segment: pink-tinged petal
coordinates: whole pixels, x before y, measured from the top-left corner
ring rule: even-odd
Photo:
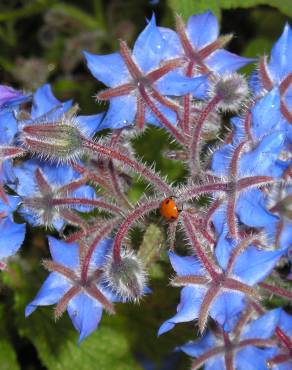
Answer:
[[[38,306],[45,306],[54,304],[58,302],[71,287],[70,282],[61,275],[57,273],[53,272],[47,278],[40,289],[33,301],[29,303],[26,307],[25,312],[26,317],[36,310]]]
[[[67,309],[70,317],[75,328],[80,334],[78,344],[88,336],[95,331],[101,319],[102,315],[102,306],[98,302],[87,295],[82,293],[80,293],[71,300],[68,305]]]
[[[187,34],[191,42],[196,49],[200,49],[207,44],[214,42],[218,38],[219,30],[217,18],[213,15],[211,11],[201,14],[193,15],[189,17],[186,28]]]
[[[97,55],[89,53],[85,51],[83,53],[86,59],[88,68],[94,77],[109,87],[114,87],[124,83],[128,81],[130,77],[129,73],[123,60],[120,54],[116,53],[105,55]]]
[[[76,243],[66,243],[60,240],[50,237],[48,238],[49,242],[49,246],[51,255],[53,260],[58,263],[71,269],[76,269],[79,265],[79,245]]]

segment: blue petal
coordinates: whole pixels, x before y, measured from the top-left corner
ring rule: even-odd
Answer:
[[[241,222],[248,226],[253,227],[263,227],[272,223],[277,222],[279,218],[275,215],[269,212],[266,207],[265,202],[266,204],[264,193],[258,189],[253,189],[249,191],[241,194],[237,201],[236,208],[236,212]]]
[[[72,299],[70,301],[67,308],[70,317],[75,328],[80,334],[78,344],[93,332],[95,331],[101,319],[102,313],[102,306],[95,300],[86,295],[87,294],[80,293]]]
[[[279,124],[281,115],[280,108],[280,94],[278,88],[274,88],[274,89],[258,101],[252,109],[252,132],[255,137],[259,139],[271,131],[280,130]]]
[[[177,122],[177,116],[175,112],[167,107],[163,105],[158,102],[154,102],[157,109],[169,122],[175,126],[176,126]],[[163,126],[163,125],[154,113],[147,107],[146,106],[145,119],[146,123],[152,124],[160,127]]]
[[[40,289],[33,301],[26,306],[25,313],[25,317],[29,316],[32,312],[36,310],[37,306],[45,306],[54,304],[58,302],[71,287],[71,283],[61,275],[57,273],[53,272],[47,278]]]
[[[221,268],[224,270],[228,267],[227,266],[229,259],[230,255],[232,251],[236,245],[236,243],[234,240],[226,238],[227,232],[227,228],[224,228],[218,239],[217,244],[215,249],[215,253],[217,261]]]
[[[92,265],[96,268],[97,268],[101,267],[104,263],[108,255],[112,248],[113,240],[110,238],[105,238],[107,239],[103,239],[96,247],[92,257]]]
[[[220,354],[211,358],[205,363],[204,370],[226,370],[225,363],[222,355]]]
[[[231,122],[234,128],[233,143],[234,144],[238,143],[244,140],[245,138],[245,134],[244,123],[241,117],[232,117],[231,120]]]
[[[223,232],[227,230],[227,226],[226,209],[226,205],[223,204],[223,205],[218,208],[214,213],[212,216],[212,222],[215,228],[217,235],[219,235]]]
[[[170,72],[160,79],[156,84],[160,93],[164,95],[179,96],[185,95],[191,92],[193,96],[199,99],[205,98],[207,87],[207,76],[203,76],[192,78],[187,77],[183,76],[176,72]]]
[[[80,187],[71,194],[71,197],[87,199],[96,199],[96,193],[94,189],[90,186],[86,185]],[[74,210],[75,209],[81,212],[88,212],[92,210],[94,206],[79,205],[78,206],[74,206]]]
[[[36,186],[34,172],[36,170],[37,166],[35,161],[30,160],[25,162],[19,166],[14,168],[14,172],[17,179],[17,183],[15,189],[18,194],[22,196],[27,196],[32,194],[36,192]]]
[[[130,78],[128,71],[120,53],[116,53],[105,55],[97,55],[89,53],[85,51],[83,53],[86,59],[88,68],[94,77],[98,80],[102,82],[109,87],[114,87],[127,82]]]
[[[79,264],[79,245],[76,243],[66,243],[50,236],[48,238],[50,251],[52,258],[54,261],[60,263],[60,264],[69,268],[72,269],[78,268]]]
[[[0,212],[4,212],[8,214],[8,215],[15,211],[18,206],[20,203],[21,202],[20,197],[16,196],[8,196],[9,203],[7,204],[0,200]]]
[[[21,92],[16,90],[9,86],[4,85],[0,85],[0,107],[1,109],[21,104],[22,103],[29,100],[30,96],[29,95],[25,95]]]
[[[100,123],[104,116],[104,112],[99,114],[92,115],[86,116],[77,116],[76,121],[80,124],[81,128],[81,131],[84,132],[87,137],[92,137],[99,129]]]
[[[280,316],[280,320],[279,324],[281,328],[285,333],[287,335],[291,337],[292,337],[292,316],[288,314],[283,310],[282,309]]]
[[[133,56],[140,68],[146,73],[155,68],[159,66],[159,64],[163,58],[165,58],[164,52],[167,45],[160,32],[156,24],[155,16],[153,15],[150,21],[143,31],[141,32],[136,41],[133,50]]]
[[[263,138],[256,148],[250,152],[244,153],[240,160],[240,173],[245,175],[264,176],[281,177],[283,173],[283,168],[280,166],[276,166],[275,163],[283,147],[285,140],[284,135],[280,132],[273,132]]]
[[[216,338],[211,331],[209,331],[199,340],[195,341],[191,341],[181,346],[180,346],[176,348],[182,351],[188,355],[193,357],[197,357],[200,356],[209,350],[216,346]]]
[[[224,293],[219,295],[212,305],[210,311],[210,316],[215,320],[223,327],[224,331],[228,332],[232,331],[242,312],[245,306],[244,295],[243,293],[224,292]]]
[[[200,49],[207,44],[211,43],[218,38],[219,31],[217,18],[213,15],[211,11],[201,14],[193,15],[189,17],[187,24],[186,30],[190,40],[193,45],[196,49]]]
[[[267,360],[273,357],[274,353],[274,349],[260,349],[253,346],[249,346],[239,350],[235,356],[235,366],[237,370],[267,370]]]
[[[212,162],[211,166],[213,171],[215,175],[226,175],[228,174],[228,170],[229,164],[233,151],[233,146],[230,144],[226,144],[228,145],[224,145],[216,151],[214,153],[212,157]]]
[[[183,257],[176,254],[172,252],[168,252],[171,264],[173,268],[179,276],[182,275],[201,275],[202,273],[202,267],[198,260],[194,257],[188,256]]]
[[[8,218],[6,218],[0,221],[0,259],[14,255],[18,250],[22,244],[24,239],[25,233],[25,224],[17,224]]]
[[[246,58],[242,57],[225,50],[221,49],[216,51],[212,54],[206,59],[205,60],[206,65],[212,70],[213,70],[219,73],[230,72],[231,72],[235,71],[252,62],[253,60],[254,59]]]
[[[9,112],[8,111],[4,112],[0,112],[0,144],[5,144],[3,145],[11,144],[18,130],[17,122],[14,116],[13,112]]]
[[[33,103],[31,111],[31,118],[35,119],[45,115],[48,113],[52,113],[50,117],[51,118],[57,114],[54,110],[57,109],[59,117],[64,112],[63,105],[58,99],[56,99],[52,92],[51,86],[49,84],[45,84],[36,91],[33,97]],[[69,109],[72,103],[67,102],[65,111]]]
[[[265,339],[269,339],[274,333],[275,329],[278,324],[280,317],[282,309],[278,308],[268,312],[262,316],[246,325],[243,330],[241,337],[242,340],[256,338]]]
[[[236,261],[233,271],[240,279],[243,282],[247,284],[252,285],[264,280],[270,273],[278,261],[285,252],[285,250],[267,251],[263,250],[259,250],[252,246],[251,245],[244,253],[240,254]]]
[[[196,287],[187,286],[182,289],[180,302],[177,308],[177,314],[162,324],[158,331],[158,335],[164,334],[166,332],[170,330],[174,327],[176,323],[185,322],[191,321],[198,318],[200,305],[204,294],[204,289]]]
[[[183,49],[181,45],[180,40],[176,32],[171,29],[163,27],[158,27],[163,39],[167,44],[167,48],[164,52],[165,57],[168,59],[174,58],[179,56],[183,54]]]
[[[128,96],[118,97],[110,99],[110,105],[105,117],[99,126],[99,130],[110,128],[115,129],[125,127],[133,124],[135,117],[137,109],[137,97],[129,95]]]
[[[284,30],[281,36],[277,42],[276,42],[271,51],[271,56],[270,61],[268,67],[276,82],[281,81],[287,74],[291,72],[292,68],[292,51],[291,47],[292,43],[292,32],[290,27],[288,23],[284,26]]]

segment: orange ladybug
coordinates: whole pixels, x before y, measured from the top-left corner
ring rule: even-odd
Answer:
[[[179,211],[175,202],[173,198],[172,197],[168,197],[161,202],[160,207],[160,214],[168,221],[176,221],[179,215]]]

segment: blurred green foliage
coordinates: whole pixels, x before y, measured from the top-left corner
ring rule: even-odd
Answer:
[[[84,49],[94,53],[110,53],[118,48],[118,39],[123,38],[131,45],[145,25],[145,20],[155,12],[159,24],[174,27],[174,13],[181,14],[185,19],[192,14],[210,9],[220,18],[222,33],[234,33],[235,37],[229,46],[232,51],[243,55],[256,57],[268,52],[281,33],[285,22],[292,16],[292,0],[161,0],[156,6],[147,0],[69,0],[1,0],[0,5],[0,71],[1,83],[31,91],[47,81],[51,83],[55,93],[60,100],[72,98],[79,103],[82,114],[92,114],[106,109],[106,104],[97,104],[93,97],[103,86],[93,78],[87,70],[81,53]],[[9,271],[2,273],[0,297],[0,370],[68,369],[129,370],[142,370],[139,359],[147,358],[156,364],[156,370],[160,369],[166,356],[172,352],[173,348],[194,336],[194,327],[192,323],[179,325],[175,330],[157,340],[156,334],[159,325],[174,312],[180,290],[169,287],[169,277],[172,272],[166,260],[166,244],[161,222],[154,217],[144,236],[142,253],[148,253],[153,262],[150,270],[152,294],[144,298],[140,305],[117,304],[117,316],[111,317],[104,315],[99,330],[77,348],[77,334],[66,316],[56,323],[52,322],[52,308],[41,308],[28,319],[24,319],[24,307],[33,298],[46,274],[40,267],[40,260],[48,255],[44,229],[28,233],[23,250],[10,265]],[[158,169],[172,181],[179,182],[184,181],[184,168],[176,162],[163,158],[162,152],[176,148],[164,131],[150,127],[141,137],[135,139],[134,146],[137,154],[149,163],[155,162]],[[138,179],[129,194],[131,200],[138,200],[146,185]],[[178,354],[176,370],[188,369],[188,358]],[[246,74],[250,72],[250,67],[245,69]]]

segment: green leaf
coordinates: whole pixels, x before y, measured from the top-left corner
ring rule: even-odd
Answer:
[[[169,6],[172,10],[174,14],[178,14],[182,16],[185,21],[189,18],[188,17],[194,14],[202,13],[208,11],[206,10],[211,10],[213,13],[218,19],[220,22],[220,16],[221,14],[219,4],[218,5],[218,0],[208,0],[210,1],[202,0],[168,0],[168,4]]]
[[[14,349],[9,341],[4,338],[0,338],[0,370],[18,370],[20,369],[16,356]]]
[[[6,327],[7,322],[6,321],[6,315],[4,311],[4,306],[0,306],[0,316],[1,320],[0,329],[0,370],[18,370],[20,369],[14,349],[10,341],[9,340],[9,333]]]
[[[225,9],[230,9],[239,7],[246,8],[253,7],[259,5],[268,5],[276,8],[284,14],[289,15],[287,16],[292,16],[292,5],[291,0],[219,0],[220,7],[224,8]]]

